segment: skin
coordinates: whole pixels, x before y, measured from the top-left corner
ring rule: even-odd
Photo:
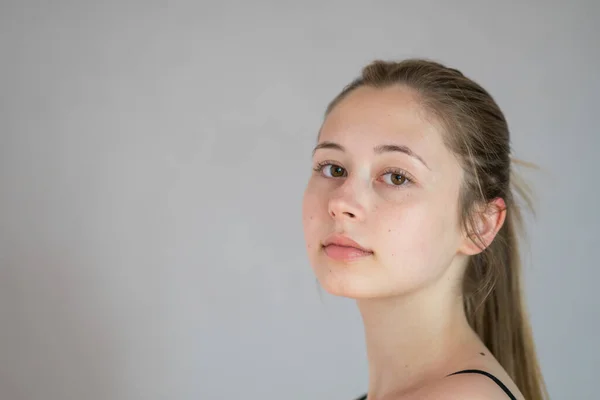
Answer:
[[[469,326],[463,310],[460,285],[468,257],[481,251],[463,230],[459,215],[459,195],[463,172],[459,162],[443,143],[443,129],[423,111],[415,92],[405,87],[398,86],[386,88],[360,87],[351,93],[335,107],[323,122],[313,160],[313,172],[306,186],[303,201],[303,220],[306,249],[313,270],[323,288],[334,295],[355,299],[363,318],[369,364],[369,399],[506,399],[506,394],[487,377],[471,374],[446,377],[450,373],[463,369],[478,368],[495,374],[519,397],[518,389]],[[336,261],[326,255],[322,242],[333,233],[343,234],[372,251],[371,255],[351,261]],[[477,219],[476,228],[488,246],[504,222],[506,214],[503,199],[494,199]],[[374,148],[381,145],[396,145],[409,150],[412,155],[399,151],[375,152]]]

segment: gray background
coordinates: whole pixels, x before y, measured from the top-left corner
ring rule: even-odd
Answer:
[[[597,251],[600,246],[598,202],[598,107],[600,51],[600,2],[596,1],[301,1],[262,1],[246,2],[2,1],[0,10],[0,398],[4,400],[39,399],[350,399],[366,390],[367,375],[361,322],[353,301],[331,297],[318,288],[304,252],[300,213],[302,192],[310,171],[310,154],[326,103],[373,58],[430,57],[460,69],[490,89],[510,120],[516,157],[539,164],[540,171],[524,172],[536,192],[537,219],[529,219],[530,244],[525,253],[528,301],[543,370],[553,398],[594,399],[600,364]]]

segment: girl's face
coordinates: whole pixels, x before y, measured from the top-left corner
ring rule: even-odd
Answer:
[[[352,92],[334,108],[323,123],[313,159],[314,170],[305,190],[303,201],[303,220],[305,241],[310,262],[322,286],[331,294],[356,298],[377,297],[404,294],[418,289],[438,280],[456,259],[464,239],[459,218],[459,190],[462,179],[462,168],[443,142],[441,130],[428,121],[413,92],[407,88],[393,87],[383,89],[360,87]],[[359,252],[343,247],[332,246],[324,247],[325,242],[336,234],[354,241],[369,252]]]

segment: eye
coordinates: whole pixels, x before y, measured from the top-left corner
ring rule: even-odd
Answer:
[[[344,168],[338,165],[328,162],[321,162],[313,169],[317,172],[319,172],[330,178],[336,178],[343,177],[346,172]],[[327,173],[328,172],[332,175],[328,175]]]
[[[393,168],[384,171],[382,175],[384,183],[397,189],[413,184],[415,181],[408,173],[402,170]],[[342,167],[329,161],[325,161],[318,164],[313,170],[328,178],[339,178],[347,176],[347,171]]]
[[[414,181],[403,171],[394,169],[386,171],[383,176],[385,182],[392,186],[400,187],[411,184]]]

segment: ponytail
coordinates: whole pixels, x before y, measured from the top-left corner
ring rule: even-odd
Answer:
[[[493,241],[483,252],[471,257],[465,276],[465,291],[464,304],[467,317],[472,327],[528,400],[542,400],[548,398],[540,368],[537,360],[533,336],[523,299],[521,276],[521,262],[519,248],[519,234],[523,232],[523,224],[521,212],[513,199],[513,193],[518,195],[531,209],[531,203],[526,186],[517,180],[517,176],[511,173],[511,180],[515,181],[512,192],[505,201],[507,206],[505,223]]]

